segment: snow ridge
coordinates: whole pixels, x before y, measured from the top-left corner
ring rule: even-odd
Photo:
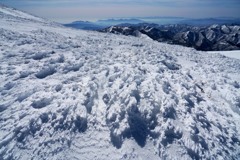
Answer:
[[[185,159],[238,159],[240,155],[240,129],[238,124],[240,120],[240,60],[228,58],[219,54],[202,52],[198,52],[193,49],[179,46],[164,44],[145,39],[69,29],[50,23],[37,21],[30,19],[26,22],[17,16],[5,16],[7,12],[16,13],[8,8],[1,7],[0,12],[1,17],[0,40],[0,153],[0,159],[66,159],[177,159],[181,157]]]

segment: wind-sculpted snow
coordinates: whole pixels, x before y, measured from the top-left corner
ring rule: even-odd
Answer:
[[[228,58],[219,54],[198,52],[193,49],[184,47],[159,43],[145,39],[69,29],[51,24],[33,21],[23,22],[19,21],[19,17],[4,17],[0,21],[1,25],[0,34],[0,159],[181,159],[238,159],[240,155],[240,130],[239,126],[240,118],[240,60]]]

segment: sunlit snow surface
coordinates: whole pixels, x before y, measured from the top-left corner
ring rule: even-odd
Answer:
[[[233,51],[211,51],[208,53],[218,53],[228,57],[233,58],[240,59],[240,50],[237,50]]]
[[[52,159],[102,159],[193,159],[240,159],[240,60],[228,58],[216,53],[197,52],[194,49],[160,43],[144,38],[138,38],[69,29],[53,23],[1,6],[0,13],[0,159]]]

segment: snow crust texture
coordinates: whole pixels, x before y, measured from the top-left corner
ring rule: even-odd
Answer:
[[[0,159],[119,159],[240,159],[240,60],[228,58],[219,54],[194,51],[194,49],[160,43],[147,39],[69,29],[3,6],[1,6],[0,13],[0,133]]]

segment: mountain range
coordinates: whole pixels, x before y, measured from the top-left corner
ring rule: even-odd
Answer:
[[[154,40],[161,42],[166,42],[166,43],[183,45],[189,47],[193,47],[198,50],[209,51],[235,50],[240,50],[240,25],[214,25],[203,27],[177,24],[179,25],[163,25],[149,24],[145,23],[143,24],[134,25],[128,24],[123,24],[106,28],[101,30],[102,32],[106,32],[125,35],[139,36],[143,34],[149,37]]]
[[[84,21],[76,21],[71,23],[65,24],[63,25],[70,27],[78,29],[91,30],[96,30],[106,28],[112,26],[123,24],[128,24],[135,25],[141,23],[156,24],[160,25],[179,24],[185,25],[200,26],[209,26],[215,24],[224,25],[222,24],[229,25],[240,25],[240,19],[238,18],[209,18],[195,19],[179,17],[138,17],[136,18],[115,18],[98,20],[94,22]]]

